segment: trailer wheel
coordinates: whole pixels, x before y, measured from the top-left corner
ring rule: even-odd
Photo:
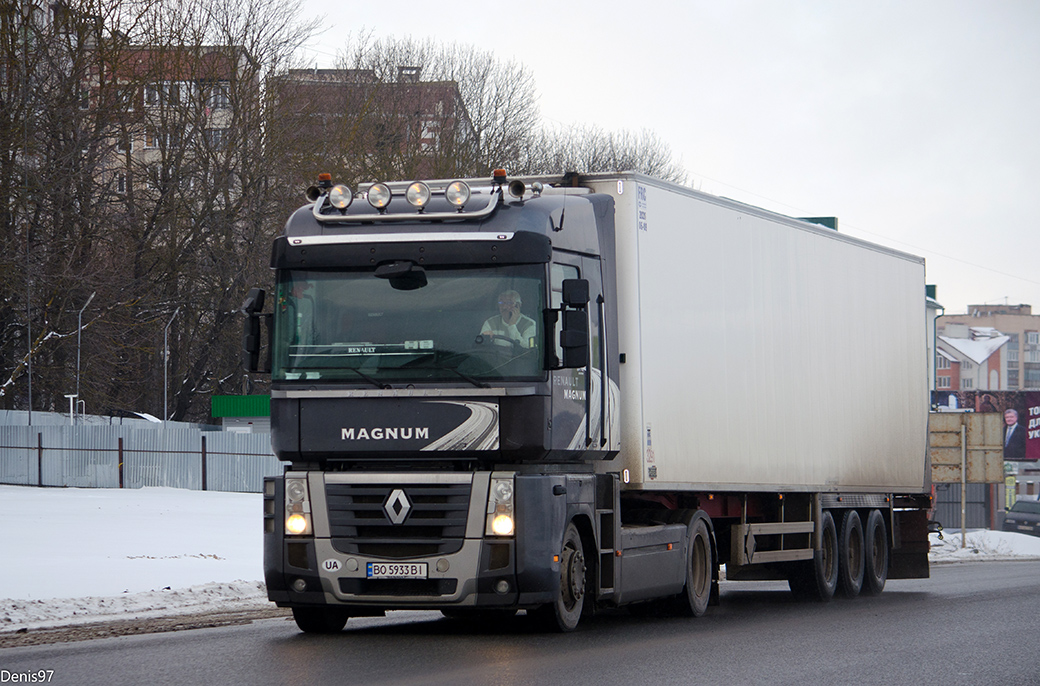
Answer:
[[[700,617],[706,613],[710,600],[713,578],[713,557],[709,530],[704,516],[698,516],[691,521],[686,562],[686,583],[681,595],[680,611],[687,616]]]
[[[349,617],[347,612],[339,608],[322,607],[308,608],[293,607],[292,611],[293,617],[299,629],[306,633],[313,633],[328,634],[340,632],[346,624]]]
[[[586,568],[581,539],[576,525],[572,521],[565,531],[560,559],[560,582],[555,601],[537,609],[535,613],[537,620],[548,630],[566,632],[574,630],[578,625],[584,605],[586,585]]]
[[[839,551],[840,555],[839,570],[839,587],[843,596],[854,599],[860,592],[863,585],[864,575],[864,540],[862,522],[856,510],[848,510],[843,514],[839,540]]]
[[[875,509],[870,511],[864,530],[864,536],[865,544],[864,549],[865,571],[862,592],[868,595],[875,596],[882,592],[887,580],[889,560],[889,552],[887,528],[884,517],[880,511]]]
[[[789,587],[797,598],[826,602],[833,598],[838,584],[839,566],[838,537],[833,517],[829,511],[824,511],[820,520],[821,542],[821,549],[816,551],[813,559],[793,566],[789,578]]]

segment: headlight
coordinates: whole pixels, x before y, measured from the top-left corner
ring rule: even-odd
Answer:
[[[410,185],[406,192],[406,199],[412,205],[420,209],[426,206],[430,200],[431,192],[427,184],[420,182],[415,182]]]
[[[493,487],[494,496],[499,500],[504,501],[509,501],[512,499],[513,491],[513,485],[511,480],[496,480]]]
[[[287,480],[286,491],[287,497],[290,503],[301,502],[306,499],[307,493],[306,483],[302,480],[294,479],[292,480]]]
[[[309,500],[309,492],[306,479],[297,477],[286,477],[285,482],[285,513],[284,530],[286,535],[308,535],[312,534],[311,517],[311,508]]]
[[[341,184],[334,185],[329,193],[329,202],[338,209],[343,210],[347,209],[353,201],[353,193],[348,186]]]
[[[306,515],[298,513],[293,513],[288,516],[285,522],[285,530],[287,534],[294,535],[303,535],[310,532],[310,523],[309,519]]]
[[[464,181],[456,180],[449,184],[445,190],[445,197],[451,205],[461,210],[470,198],[471,193],[470,188]]]
[[[367,193],[368,202],[376,209],[385,209],[391,200],[392,193],[389,187],[383,183],[376,183],[371,186]]]
[[[496,514],[492,522],[492,533],[499,536],[509,536],[513,534],[514,530],[514,524],[513,519],[510,515],[504,514]]]
[[[514,477],[510,476],[492,476],[489,492],[487,512],[486,535],[491,536],[512,536],[515,532],[514,503]]]

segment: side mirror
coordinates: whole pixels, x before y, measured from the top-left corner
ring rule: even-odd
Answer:
[[[246,315],[242,341],[243,365],[246,371],[255,373],[260,371],[259,366],[259,358],[261,343],[260,319],[265,300],[265,293],[263,289],[253,288],[249,292],[240,310]]]
[[[589,292],[589,282],[585,279],[565,279],[562,283],[562,302],[565,306],[582,309],[588,304],[590,299]]]
[[[589,327],[588,312],[584,310],[563,311],[563,325],[560,335],[560,344],[562,351],[561,367],[566,368],[579,368],[587,366],[589,362]]]
[[[560,347],[562,351],[561,367],[566,368],[580,368],[589,365],[589,318],[587,307],[589,300],[589,282],[584,279],[567,279],[562,282],[562,328],[560,334]]]

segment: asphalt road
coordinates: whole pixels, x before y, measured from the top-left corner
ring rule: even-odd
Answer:
[[[1040,628],[1040,562],[991,562],[933,567],[931,580],[891,582],[882,596],[817,604],[798,603],[781,583],[724,583],[722,603],[703,618],[637,617],[621,612],[585,620],[577,632],[565,635],[539,634],[523,616],[490,631],[440,617],[440,613],[396,612],[385,618],[351,619],[345,631],[335,636],[304,636],[285,618],[266,619],[243,625],[0,650],[0,686],[5,683],[198,685],[203,684],[417,684],[588,685],[683,684],[971,684],[1040,684],[1040,658],[1036,649]]]

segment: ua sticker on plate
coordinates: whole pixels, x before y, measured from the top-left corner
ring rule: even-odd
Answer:
[[[337,571],[341,569],[341,564],[339,560],[335,559],[326,559],[323,563],[323,567],[326,571],[333,572]]]

